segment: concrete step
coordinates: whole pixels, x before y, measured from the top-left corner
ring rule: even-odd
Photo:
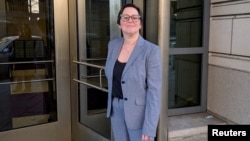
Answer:
[[[227,122],[212,115],[208,113],[197,113],[195,114],[181,115],[169,117],[168,120],[169,121],[168,126],[169,126],[168,131],[168,141],[207,141],[207,126],[210,125],[220,125],[227,124]]]

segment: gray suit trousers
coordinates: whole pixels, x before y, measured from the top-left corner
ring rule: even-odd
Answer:
[[[127,126],[125,122],[124,111],[124,107],[123,109],[124,104],[123,99],[113,98],[112,107],[112,113],[110,119],[111,117],[111,125],[114,138],[114,141],[143,141],[141,140],[142,134],[142,129],[140,129],[136,130],[127,128]],[[148,141],[154,141],[154,139],[152,139]]]

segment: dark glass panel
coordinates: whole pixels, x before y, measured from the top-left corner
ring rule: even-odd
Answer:
[[[173,0],[171,1],[170,26],[170,43],[171,41],[170,47],[173,48],[184,48],[201,47],[202,45],[202,35],[203,7],[203,0]]]
[[[169,107],[170,109],[175,108],[187,107],[200,105],[201,77],[201,57],[203,57],[199,54],[193,54],[191,55],[170,55],[169,74],[169,94],[168,92],[169,100]]]
[[[55,83],[54,52],[55,49],[53,37],[54,26],[53,21],[53,1],[47,0],[6,0],[1,2],[0,9],[1,13],[0,18],[0,116],[0,131],[2,131],[29,126],[47,123],[57,121],[57,112]]]

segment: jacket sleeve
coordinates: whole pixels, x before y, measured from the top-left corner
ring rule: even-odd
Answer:
[[[152,51],[150,51],[150,53],[147,58],[146,64],[147,86],[146,105],[145,113],[145,117],[143,125],[143,129],[142,133],[146,135],[148,135],[154,137],[156,136],[156,132],[159,119],[160,111],[161,99],[162,79],[162,72],[160,48],[157,46],[158,47],[154,47]]]

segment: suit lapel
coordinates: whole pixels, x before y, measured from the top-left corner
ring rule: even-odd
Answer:
[[[125,67],[123,73],[123,77],[124,75],[129,68],[133,63],[142,51],[143,50],[143,46],[144,40],[140,35],[139,38],[133,51]]]
[[[120,51],[122,47],[122,45],[124,41],[123,37],[122,39],[121,37],[120,40],[119,39],[115,45],[117,45],[112,47],[113,48],[112,51],[111,55],[112,57],[111,56],[110,66],[108,67],[112,68],[111,71],[112,71],[111,74],[113,74],[113,71],[115,63],[118,58]]]

